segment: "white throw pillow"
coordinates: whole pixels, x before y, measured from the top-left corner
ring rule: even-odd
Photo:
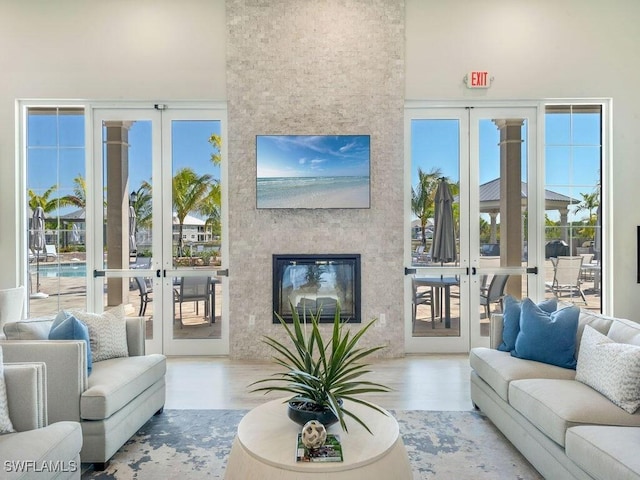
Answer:
[[[599,332],[587,324],[583,332],[576,370],[576,380],[588,385],[604,395],[615,404],[632,414],[640,407],[640,346],[618,343]]]
[[[124,307],[120,305],[101,314],[72,310],[70,311],[74,316],[88,327],[93,363],[113,358],[128,357],[128,350],[126,330],[126,323],[124,313]]]
[[[2,356],[2,350],[0,346],[0,434],[11,433],[15,431],[9,416],[7,396],[6,390],[6,386],[4,378],[4,366]]]

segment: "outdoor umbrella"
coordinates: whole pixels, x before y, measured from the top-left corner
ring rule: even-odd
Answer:
[[[39,261],[41,252],[45,250],[46,241],[45,236],[45,215],[42,207],[38,206],[34,211],[32,216],[30,246],[34,252],[36,257],[36,293],[31,296],[38,297],[45,297],[47,295],[40,292],[39,272]]]
[[[129,206],[129,249],[130,255],[137,251],[136,232],[136,215],[135,210],[133,206]]]
[[[78,223],[73,223],[72,226],[72,232],[71,239],[72,243],[76,244],[80,243],[80,231]]]
[[[448,183],[443,177],[438,184],[435,196],[435,209],[434,220],[433,241],[431,249],[431,257],[433,262],[447,263],[456,261],[457,257],[456,246],[453,211],[453,198]]]

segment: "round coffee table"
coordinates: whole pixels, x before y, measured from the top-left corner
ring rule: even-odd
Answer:
[[[391,478],[400,480],[413,478],[408,456],[401,438],[396,420],[388,413],[384,415],[376,411],[353,402],[345,402],[345,407],[361,419],[371,429],[373,436],[360,425],[348,417],[346,421],[349,432],[345,433],[338,424],[329,427],[327,432],[339,435],[342,445],[344,462],[296,462],[297,433],[302,429],[287,417],[287,405],[282,398],[265,403],[248,412],[240,422],[225,471],[225,480],[244,480],[251,479],[270,480],[296,480],[326,478],[337,479],[358,479]]]

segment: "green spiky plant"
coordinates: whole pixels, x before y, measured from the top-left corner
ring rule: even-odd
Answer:
[[[341,321],[340,308],[338,304],[334,318],[331,337],[325,341],[319,327],[320,310],[314,315],[309,313],[310,335],[306,335],[306,317],[304,326],[296,309],[291,304],[292,318],[292,325],[287,324],[280,315],[275,314],[284,328],[292,345],[288,346],[272,337],[265,337],[264,342],[275,350],[274,361],[287,370],[255,382],[250,385],[267,383],[271,385],[254,388],[252,392],[262,391],[266,392],[281,391],[294,394],[288,401],[306,402],[312,409],[319,410],[328,409],[334,414],[343,430],[347,431],[345,416],[350,417],[372,433],[368,426],[352,412],[345,407],[345,399],[368,407],[386,415],[386,412],[374,404],[359,398],[360,394],[378,392],[389,392],[389,388],[381,384],[359,378],[370,372],[367,368],[370,364],[361,363],[362,359],[385,347],[377,346],[366,348],[358,347],[358,343],[366,331],[376,322],[375,318],[354,334],[344,325],[348,322]]]

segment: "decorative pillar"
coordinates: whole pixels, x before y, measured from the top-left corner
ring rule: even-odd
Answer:
[[[559,208],[560,218],[560,238],[564,241],[568,243],[568,209],[564,208]]]
[[[105,149],[106,153],[106,193],[107,197],[106,216],[107,222],[106,229],[107,269],[129,269],[128,217],[129,207],[128,193],[129,189],[128,140],[128,132],[132,122],[114,121],[105,121],[106,131]],[[107,306],[113,306],[128,303],[129,288],[127,279],[119,278],[107,278]]]
[[[495,211],[491,211],[490,213],[489,211],[490,221],[490,239],[489,243],[493,243],[493,244],[497,243],[497,216],[499,212]]]
[[[523,243],[521,224],[522,187],[521,156],[523,119],[497,119],[493,121],[498,127],[500,135],[500,246],[501,266],[521,266]],[[522,298],[522,277],[513,276],[506,285],[506,292],[517,298]]]

